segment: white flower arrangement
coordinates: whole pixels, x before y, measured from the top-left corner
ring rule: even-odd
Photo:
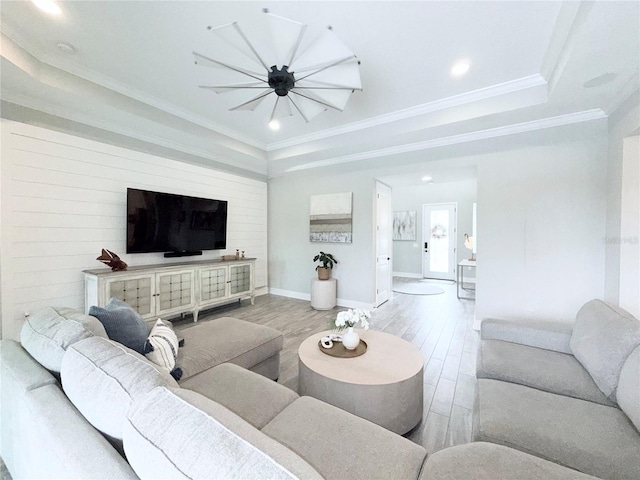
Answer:
[[[341,331],[349,327],[353,327],[359,323],[365,330],[369,330],[369,324],[368,320],[371,316],[371,313],[367,310],[358,308],[356,309],[350,309],[346,311],[342,311],[338,313],[334,323],[337,330]]]

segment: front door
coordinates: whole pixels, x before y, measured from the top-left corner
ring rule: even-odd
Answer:
[[[456,204],[435,204],[431,205],[423,205],[423,278],[429,278],[455,280],[456,258]]]

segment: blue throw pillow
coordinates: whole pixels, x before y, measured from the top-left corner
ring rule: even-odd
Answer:
[[[151,328],[129,304],[115,298],[111,298],[108,304],[103,308],[95,306],[91,306],[89,310],[89,315],[96,317],[103,325],[109,338],[124,345],[141,354],[144,354],[145,343],[150,334]]]

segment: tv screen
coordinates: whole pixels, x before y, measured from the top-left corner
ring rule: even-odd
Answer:
[[[127,193],[127,253],[170,252],[195,252],[203,250],[226,249],[227,209],[227,201],[208,199],[128,188]]]

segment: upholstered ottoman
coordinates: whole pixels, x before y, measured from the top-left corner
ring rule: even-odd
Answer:
[[[220,364],[229,362],[253,371],[274,380],[278,378],[279,374],[280,352],[283,347],[283,334],[272,328],[229,317],[223,317],[210,321],[198,323],[178,331],[178,336],[184,339],[184,346],[179,351],[177,364],[183,371],[181,383]]]

